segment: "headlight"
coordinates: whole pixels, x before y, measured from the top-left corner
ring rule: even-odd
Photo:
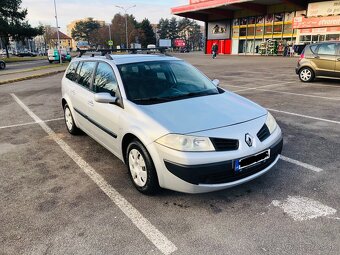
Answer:
[[[156,141],[157,143],[175,150],[182,151],[193,152],[214,151],[215,151],[215,149],[212,143],[209,138],[205,137],[199,137],[182,135],[174,134],[169,134],[160,138]]]
[[[277,124],[275,118],[268,112],[267,118],[266,120],[266,124],[270,132],[271,135],[275,130],[277,128]]]

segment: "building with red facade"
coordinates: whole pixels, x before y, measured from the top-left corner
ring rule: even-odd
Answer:
[[[220,53],[225,54],[263,54],[267,55],[278,54],[283,54],[285,47],[291,45],[302,45],[321,41],[340,40],[340,1],[274,0],[190,0],[188,5],[171,8],[173,14],[205,22],[206,53],[211,53],[211,47],[214,42],[218,43]]]

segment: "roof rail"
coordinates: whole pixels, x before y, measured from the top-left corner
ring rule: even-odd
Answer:
[[[144,48],[124,49],[91,49],[83,50],[78,48],[77,50],[79,53],[78,57],[81,58],[84,54],[89,53],[90,53],[92,57],[94,57],[96,53],[100,53],[101,56],[106,56],[106,58],[112,60],[112,56],[111,58],[110,54],[125,52],[127,52],[130,54],[137,54],[141,53],[152,54],[160,54],[168,56],[172,56],[166,52],[167,48],[165,47],[158,47],[156,48]]]

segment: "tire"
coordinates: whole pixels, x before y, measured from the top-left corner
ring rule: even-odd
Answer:
[[[6,66],[5,62],[2,62],[1,60],[0,65],[0,70],[3,69],[7,68],[6,67]]]
[[[158,193],[160,190],[157,173],[154,165],[150,155],[147,150],[144,146],[139,140],[136,139],[131,142],[127,148],[126,158],[127,166],[129,170],[129,174],[132,182],[138,191],[146,195],[152,195]]]
[[[74,119],[72,115],[72,113],[68,105],[69,104],[65,104],[64,109],[64,118],[66,127],[69,133],[73,135],[77,135],[81,133],[79,128],[76,125]]]
[[[50,64],[54,62],[52,60],[48,60]]]
[[[313,81],[315,77],[315,73],[314,72],[311,68],[307,67],[304,67],[300,69],[299,73],[299,77],[302,82],[311,82]]]

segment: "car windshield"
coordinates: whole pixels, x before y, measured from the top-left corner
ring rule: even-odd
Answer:
[[[182,61],[175,60],[173,61],[162,61],[142,62],[118,65],[118,67],[124,86],[127,97],[129,100],[137,104],[153,104],[167,102],[182,99],[201,96],[219,94],[220,92],[216,86],[205,76],[194,67]]]

